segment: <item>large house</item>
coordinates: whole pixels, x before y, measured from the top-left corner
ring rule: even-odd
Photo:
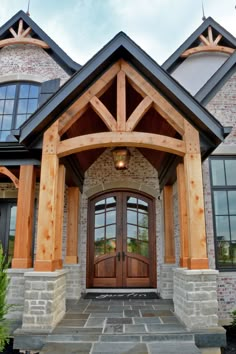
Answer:
[[[232,310],[236,307],[236,55],[236,39],[211,18],[206,19],[161,67],[126,35],[120,32],[83,66],[76,63],[24,12],[20,11],[0,28],[0,239],[11,262],[8,301],[16,305],[9,317],[16,319],[25,333],[51,331],[64,316],[66,299],[79,299],[81,295],[95,289],[122,292],[126,289],[157,292],[162,299],[173,299],[176,314],[190,330],[216,328],[230,323]]]

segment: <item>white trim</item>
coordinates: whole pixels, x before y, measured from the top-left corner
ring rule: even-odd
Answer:
[[[0,83],[4,83],[16,81],[24,81],[39,82],[39,83],[43,82],[47,80],[46,78],[42,77],[42,75],[38,75],[32,74],[34,75],[22,73],[18,73],[16,74],[11,74],[0,76]]]
[[[236,145],[221,145],[217,147],[212,153],[213,157],[215,155],[236,155]]]

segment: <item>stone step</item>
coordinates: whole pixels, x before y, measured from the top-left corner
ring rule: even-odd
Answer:
[[[175,334],[165,334],[145,333],[131,334],[133,335],[127,334],[100,334],[102,335],[92,333],[88,334],[82,334],[75,335],[71,334],[54,334],[48,335],[47,340],[48,343],[56,343],[91,342],[110,342],[114,343],[123,342],[163,342],[183,342],[194,343],[194,335],[192,334],[181,333]]]
[[[122,342],[118,343],[114,346],[114,342],[98,343],[84,343],[47,343],[40,352],[40,354],[83,354],[97,354],[106,353],[123,354],[127,353],[148,354],[180,354],[201,354],[200,350],[192,343],[187,342],[167,343],[154,342],[150,343],[135,343],[137,342],[126,343]]]

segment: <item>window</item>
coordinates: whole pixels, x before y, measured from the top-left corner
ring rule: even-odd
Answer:
[[[210,159],[210,163],[213,207],[215,236],[216,256],[217,268],[225,270],[235,268],[236,271],[236,158],[232,157],[215,157]]]
[[[7,256],[9,260],[13,258],[14,246],[15,235],[16,221],[16,209],[17,211],[16,201],[12,201],[3,200],[5,201],[0,201],[0,242],[2,243],[4,252]]]
[[[40,85],[33,83],[19,82],[17,83],[11,83],[0,86],[0,141],[15,141],[15,138],[11,134],[11,129],[18,129],[29,117],[38,107],[38,101],[40,90]]]

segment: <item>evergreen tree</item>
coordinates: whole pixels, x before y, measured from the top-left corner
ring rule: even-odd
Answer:
[[[0,245],[0,352],[2,352],[5,346],[9,341],[9,327],[8,322],[5,317],[8,311],[9,307],[9,306],[6,301],[7,289],[9,281],[8,278],[6,270],[7,270],[8,266],[9,265],[3,252],[3,248],[1,244]]]

